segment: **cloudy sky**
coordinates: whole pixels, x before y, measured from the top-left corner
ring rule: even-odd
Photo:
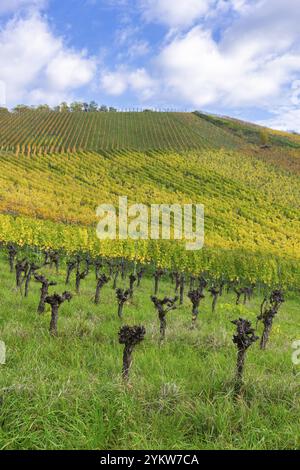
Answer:
[[[95,100],[99,103],[121,107],[153,107],[191,110],[198,109],[264,123],[273,127],[300,131],[300,15],[299,0],[0,0],[0,102],[6,94],[6,105],[11,107],[18,103],[32,104],[45,103],[54,105],[64,100]]]

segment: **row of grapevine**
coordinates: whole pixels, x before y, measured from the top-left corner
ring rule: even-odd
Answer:
[[[193,274],[199,274],[205,271],[217,279],[224,278],[230,280],[243,280],[250,283],[258,281],[270,286],[278,285],[291,288],[299,286],[300,278],[300,261],[285,256],[275,257],[262,252],[251,253],[241,249],[234,250],[206,248],[200,251],[189,252],[185,250],[184,244],[170,241],[147,241],[143,240],[135,241],[130,240],[124,241],[98,241],[94,228],[87,228],[33,219],[26,217],[19,217],[0,214],[0,241],[5,244],[13,243],[19,246],[35,246],[44,250],[61,250],[69,254],[82,252],[87,253],[94,257],[100,256],[112,258],[121,258],[146,264],[152,262],[157,266],[171,270],[178,270]]]
[[[172,149],[183,150],[199,148],[203,149],[224,147],[229,148],[236,148],[241,146],[240,140],[206,121],[199,118],[193,114],[179,113],[63,113],[39,111],[28,111],[21,114],[0,113],[0,149],[26,155],[42,155],[52,153],[73,153],[82,149],[99,151],[105,149],[134,149],[138,150],[157,149]]]
[[[143,153],[118,150],[113,152],[92,153],[83,152],[73,155],[54,154],[50,156],[28,158],[4,153],[0,156],[1,167],[0,182],[0,212],[19,215],[90,227],[97,223],[96,208],[103,203],[118,205],[118,196],[128,196],[129,203],[159,204],[188,203],[200,203],[205,205],[205,245],[212,248],[236,249],[241,248],[251,252],[259,251],[279,256],[284,254],[292,258],[299,258],[300,248],[300,228],[298,206],[300,195],[299,176],[289,174],[258,159],[252,159],[237,152],[211,151],[201,153],[191,152],[181,154],[162,152],[151,152]]]

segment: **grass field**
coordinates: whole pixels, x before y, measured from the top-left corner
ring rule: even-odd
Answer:
[[[242,316],[255,322],[262,296],[259,292],[248,306],[235,306],[235,294],[227,294],[220,298],[215,315],[211,314],[211,299],[208,293],[200,310],[198,327],[194,331],[190,331],[191,305],[186,297],[183,306],[168,314],[167,336],[164,344],[159,346],[158,318],[149,297],[153,290],[153,280],[145,277],[130,304],[125,306],[123,323],[145,325],[147,333],[145,340],[135,351],[129,388],[121,381],[122,347],[118,343],[119,319],[111,283],[104,288],[102,302],[98,307],[92,303],[95,286],[94,272],[82,283],[81,294],[61,307],[57,338],[50,337],[48,332],[50,317],[49,311],[40,317],[36,312],[39,286],[33,281],[28,300],[14,290],[14,275],[9,273],[8,264],[2,253],[0,263],[0,339],[7,344],[7,364],[0,367],[0,449],[258,449],[295,449],[300,447],[299,427],[300,415],[299,391],[300,369],[291,363],[292,342],[299,339],[299,297],[290,294],[275,320],[273,330],[267,350],[261,353],[258,342],[249,349],[246,362],[245,381],[242,397],[234,399],[233,386],[236,358],[236,350],[232,342],[234,327],[229,321]],[[167,278],[160,284],[160,295],[171,294],[174,288]],[[56,291],[63,293],[65,270],[62,266]],[[57,279],[56,274],[46,269],[47,276]]]

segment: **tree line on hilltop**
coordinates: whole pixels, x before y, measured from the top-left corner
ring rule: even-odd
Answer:
[[[117,112],[117,109],[113,107],[104,105],[98,105],[94,100],[89,103],[76,101],[69,104],[67,102],[63,102],[57,106],[51,107],[46,104],[35,106],[30,106],[22,104],[16,105],[12,110],[13,113],[20,113],[28,111],[39,111],[70,112]],[[0,107],[0,112],[10,112],[6,107]]]

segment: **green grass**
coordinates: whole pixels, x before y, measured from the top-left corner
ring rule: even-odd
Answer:
[[[215,316],[210,313],[211,299],[207,294],[202,307],[197,330],[189,331],[191,308],[187,297],[183,306],[168,315],[166,343],[158,347],[158,319],[149,298],[154,283],[151,278],[144,279],[133,300],[124,310],[124,323],[145,325],[147,332],[145,341],[135,350],[131,376],[131,388],[125,387],[121,380],[122,348],[118,343],[117,332],[121,324],[116,315],[117,307],[111,283],[103,289],[102,304],[95,306],[92,301],[95,285],[93,272],[82,284],[82,294],[62,306],[58,326],[59,336],[51,339],[48,332],[50,317],[49,310],[41,317],[36,313],[39,286],[33,282],[28,300],[23,298],[14,289],[14,275],[9,273],[7,263],[2,257],[0,263],[0,339],[5,341],[7,349],[7,364],[0,367],[0,449],[264,449],[294,449],[300,447],[299,432],[300,409],[299,398],[299,367],[293,365],[291,359],[293,341],[299,339],[299,300],[290,294],[274,323],[274,329],[266,352],[261,352],[257,343],[248,351],[243,396],[238,400],[234,399],[233,391],[236,351],[231,340],[235,328],[229,321],[243,315],[254,322],[258,312],[262,294],[258,294],[248,306],[235,307],[233,294],[225,295],[220,299]],[[160,285],[160,295],[172,294],[173,286],[166,278]],[[56,292],[64,292],[64,269],[61,269]],[[48,276],[55,279],[57,275],[46,270]]]
[[[262,145],[261,137],[261,133],[264,129],[267,134],[269,145],[281,147],[285,149],[300,149],[300,138],[298,134],[294,134],[282,131],[278,131],[270,129],[251,123],[232,118],[206,114],[196,112],[195,115],[197,115],[200,119],[205,120],[209,123],[219,127],[244,140],[244,143],[248,142],[249,144]]]

